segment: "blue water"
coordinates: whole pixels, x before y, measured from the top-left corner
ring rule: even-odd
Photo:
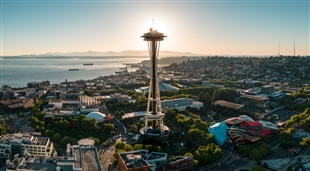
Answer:
[[[93,79],[99,76],[103,76],[115,74],[115,70],[116,71],[126,66],[121,63],[137,63],[142,61],[148,57],[41,57],[37,58],[23,57],[18,57],[12,58],[8,57],[4,57],[0,59],[0,85],[9,85],[12,87],[26,87],[28,82],[49,80],[52,83],[60,83],[66,80],[70,81],[74,81],[82,79],[84,80]],[[84,63],[93,63],[93,65],[82,66]],[[70,69],[79,69],[79,71],[67,71]]]

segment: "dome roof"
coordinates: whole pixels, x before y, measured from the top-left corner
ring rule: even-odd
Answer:
[[[106,115],[99,112],[92,112],[88,114],[87,115],[86,117],[89,118],[97,119],[95,120],[99,123],[102,123],[103,122],[105,117],[106,117]]]
[[[250,122],[254,122],[254,120],[250,117],[246,115],[240,115],[239,118],[243,118],[248,121]]]

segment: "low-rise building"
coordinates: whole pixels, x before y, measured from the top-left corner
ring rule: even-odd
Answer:
[[[1,109],[8,112],[14,112],[24,110],[30,107],[31,107],[31,106],[34,102],[33,98],[27,98],[23,99],[17,99],[4,101],[0,101],[0,109]]]
[[[5,167],[7,171],[34,171],[43,170],[48,171],[46,170],[57,171],[83,171],[81,170],[101,171],[103,170],[100,161],[98,152],[96,148],[91,145],[88,145],[84,143],[78,143],[82,145],[75,145],[71,146],[70,144],[67,145],[66,156],[58,156],[57,151],[51,156],[43,156],[43,157],[32,155],[32,153],[24,152],[23,156],[14,158],[15,159],[11,161],[7,161]],[[88,141],[85,142],[88,143]]]
[[[61,99],[50,99],[48,103],[50,105],[54,105],[54,108],[58,109],[62,109],[63,104],[63,100]]]
[[[161,91],[172,90],[177,91],[175,90],[179,90],[180,89],[176,87],[169,84],[163,83],[164,82],[159,82],[158,84],[160,92]],[[149,86],[144,86],[146,87],[141,87],[137,89],[135,89],[135,91],[145,93],[149,92]]]
[[[141,171],[139,170],[148,171],[167,171],[172,170],[185,171],[189,171],[193,170],[193,157],[189,156],[169,156],[165,153],[156,152],[148,153],[148,150],[135,150],[137,151],[122,152],[118,153],[118,160],[117,169],[123,171]]]
[[[218,100],[213,103],[216,105],[218,105],[223,106],[229,108],[231,108],[237,110],[241,109],[244,105],[230,102],[228,102],[224,100]]]
[[[201,107],[203,107],[203,103],[195,100],[194,99],[184,98],[177,98],[179,99],[165,100],[161,101],[161,105],[164,113],[167,108],[171,108],[175,109],[179,111],[185,111],[186,108],[189,107],[195,108],[199,110],[200,110]]]
[[[14,93],[10,86],[6,85],[5,85],[1,87],[0,90],[0,99],[7,100],[13,99],[14,97]]]
[[[261,108],[265,108],[267,103],[269,102],[269,98],[261,97],[261,96],[245,95],[245,94],[240,96],[239,101],[240,103],[245,105],[247,106]]]
[[[61,109],[48,109],[44,111],[44,115],[45,113],[44,117],[53,117],[51,118],[60,117],[70,117],[79,116],[80,114],[80,112],[75,110]]]
[[[263,94],[267,94],[268,95],[273,93],[274,91],[274,86],[270,85],[266,85],[268,86],[262,86],[261,89],[261,93]]]
[[[27,85],[28,88],[36,88],[41,86],[41,82],[28,82]]]
[[[36,137],[26,133],[15,133],[13,134],[8,134],[0,136],[0,163],[4,164],[7,159],[11,159],[13,155],[17,154],[21,154],[27,148],[28,152],[36,156],[50,156],[53,150],[53,144],[48,137]]]

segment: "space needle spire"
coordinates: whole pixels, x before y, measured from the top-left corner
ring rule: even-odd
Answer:
[[[147,109],[145,117],[145,126],[139,130],[142,135],[161,136],[168,136],[169,131],[168,127],[164,125],[163,120],[164,116],[166,116],[162,113],[162,109],[160,99],[160,94],[158,82],[157,71],[157,63],[159,51],[160,43],[160,41],[163,41],[166,36],[162,33],[161,33],[154,29],[154,20],[153,21],[153,26],[151,29],[150,27],[150,32],[144,34],[144,35],[140,37],[145,39],[142,40],[147,41],[149,52],[150,59],[151,63],[151,71],[150,84],[148,98]],[[148,121],[152,121],[152,125],[148,125]],[[149,110],[151,109],[152,111]]]
[[[295,37],[294,39],[294,58],[295,56]]]

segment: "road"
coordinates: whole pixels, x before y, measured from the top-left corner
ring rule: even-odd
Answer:
[[[112,164],[114,160],[114,156],[113,156],[115,152],[115,149],[114,144],[113,144],[108,147],[104,147],[100,148],[98,152],[101,157],[101,162],[100,160],[103,169],[104,171],[108,170],[110,171],[114,171],[115,169],[116,168],[112,168]]]
[[[116,136],[110,138],[114,138],[115,139],[115,143],[114,143],[108,147],[104,147],[100,146],[97,147],[98,149],[99,156],[101,156],[101,164],[104,171],[116,171],[118,170],[114,168],[116,167],[112,164],[114,160],[114,155],[116,148],[115,150],[114,144],[118,142],[122,142],[131,143],[127,141],[131,141],[126,132],[127,131],[123,129],[125,128],[115,119],[113,119],[113,124],[118,128],[120,132],[119,134],[120,136],[116,138]],[[126,137],[126,141],[125,140],[124,142],[123,138]]]
[[[8,117],[13,116],[13,117],[12,121],[11,119],[7,119],[5,120],[7,125],[11,127],[11,129],[9,133],[15,133],[19,132],[20,128],[23,126],[28,126],[30,122],[28,120],[29,117],[33,116],[33,113],[29,112],[25,112],[23,118],[20,118],[16,115],[18,114],[9,114],[2,116],[5,117],[10,118]]]

